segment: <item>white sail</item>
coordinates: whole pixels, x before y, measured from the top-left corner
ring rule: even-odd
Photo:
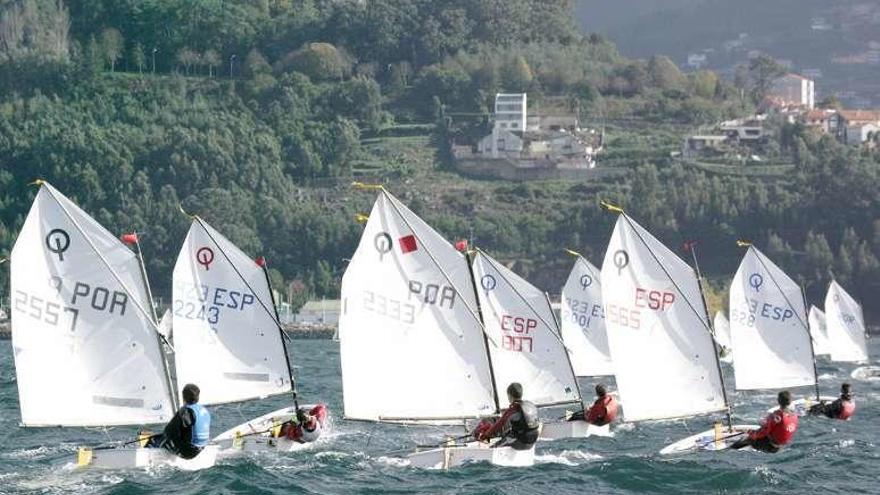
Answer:
[[[154,324],[151,319],[144,280],[135,254],[114,236],[49,184],[44,184],[40,189],[11,253],[11,302],[12,336],[22,423],[27,426],[100,426],[163,423],[173,415],[172,394]]]
[[[618,219],[604,259],[601,275],[610,350],[624,413],[628,421],[681,417],[726,410],[721,374],[696,275],[689,266],[633,220],[622,213]]]
[[[483,252],[478,251],[474,257],[472,266],[485,328],[490,340],[489,350],[497,390],[504,392],[510,383],[518,382],[523,386],[524,398],[540,406],[578,402],[580,398],[575,377],[565,347],[560,339],[552,311],[545,294]]]
[[[754,246],[750,246],[745,254],[732,282],[729,302],[736,388],[740,390],[769,389],[814,385],[816,380],[805,306],[800,286]]]
[[[808,321],[810,329],[814,342],[814,353],[817,355],[830,355],[831,351],[831,345],[828,336],[825,313],[814,305],[811,304],[808,315]]]
[[[730,351],[732,347],[731,344],[731,334],[730,323],[722,311],[717,311],[713,320],[713,327],[715,331],[715,339],[718,345],[724,350]]]
[[[599,270],[579,255],[562,290],[561,305],[561,335],[569,350],[574,373],[578,376],[594,376],[613,375],[613,364],[611,360],[605,323],[605,316],[602,301],[601,278]]]
[[[253,399],[292,391],[284,344],[274,313],[273,302],[265,275],[257,263],[204,221],[198,218],[193,221],[182,247],[173,271],[173,301],[172,305],[176,372],[178,384],[194,383],[201,388],[200,403],[207,405]]]
[[[161,318],[158,325],[158,331],[169,343],[172,339],[172,333],[173,317],[170,309],[166,309]]]
[[[339,330],[345,417],[368,420],[438,422],[489,415],[497,409],[489,362],[468,265],[464,256],[389,193],[382,191],[375,203],[357,249],[342,278],[342,309]]]
[[[866,362],[869,358],[866,343],[864,318],[861,305],[852,298],[836,281],[832,281],[827,292],[825,300],[826,321],[832,361],[847,362]]]

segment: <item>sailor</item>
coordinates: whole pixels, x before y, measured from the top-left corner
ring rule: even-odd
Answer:
[[[760,429],[749,431],[747,437],[734,443],[730,448],[737,449],[745,447],[751,447],[762,452],[775,453],[783,446],[791,443],[798,426],[798,415],[787,407],[791,404],[791,395],[789,391],[783,391],[778,394],[778,403],[780,407],[767,416],[764,420]]]
[[[568,421],[584,420],[591,424],[598,426],[603,426],[609,424],[615,420],[618,413],[618,404],[614,397],[608,393],[604,384],[596,384],[595,389],[597,397],[596,401],[587,409],[574,413],[569,417]]]
[[[163,433],[152,436],[146,446],[151,447],[162,447],[185,459],[191,459],[197,456],[208,443],[210,438],[210,430],[211,416],[207,409],[198,404],[200,390],[195,384],[188,384],[183,387],[182,394],[184,404],[165,427]]]
[[[479,441],[486,441],[501,434],[501,438],[493,447],[509,446],[517,450],[526,450],[531,448],[538,439],[540,424],[538,418],[537,407],[530,401],[522,400],[523,390],[519,383],[514,382],[507,387],[507,394],[510,405],[498,420],[493,423],[485,421],[478,426],[474,434]]]
[[[303,408],[298,409],[296,415],[296,419],[283,423],[280,430],[279,437],[283,437],[301,443],[308,443],[316,441],[321,435],[327,418],[327,412],[325,404],[319,404],[307,411]]]
[[[830,403],[823,401],[818,404],[812,406],[809,411],[810,415],[823,415],[833,419],[848,420],[854,414],[855,408],[855,403],[852,394],[851,386],[848,382],[841,385],[841,392],[839,398]]]

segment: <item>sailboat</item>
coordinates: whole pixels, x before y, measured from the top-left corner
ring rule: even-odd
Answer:
[[[118,239],[47,182],[36,181],[40,188],[11,253],[12,335],[22,425],[28,427],[98,427],[163,424],[170,420],[177,408],[177,398],[165,360],[144,272],[137,256]],[[189,470],[201,469],[214,464],[218,448],[209,445],[196,458],[185,460],[159,448],[143,448],[129,443],[79,448],[75,464],[80,467],[128,468],[170,465]]]
[[[623,412],[627,421],[664,420],[724,412],[728,413],[729,435],[723,436],[719,423],[715,429],[689,437],[661,450],[662,454],[704,449],[712,450],[727,448],[733,440],[754,426],[730,425],[729,410],[716,344],[714,340],[700,286],[694,270],[618,207],[602,202],[603,207],[619,215],[604,258],[601,275],[609,342],[619,393],[625,407]]]
[[[255,400],[289,393],[296,403],[296,388],[282,327],[279,322],[266,268],[265,258],[252,259],[199,216],[193,216],[191,225],[177,259],[173,273],[173,299],[172,306],[176,373],[178,384],[197,383],[202,390],[200,403],[205,406]],[[221,455],[244,450],[265,450],[288,451],[300,448],[303,444],[277,435],[276,427],[295,418],[298,405],[294,404],[238,425],[215,437],[212,441],[221,447]]]
[[[576,377],[587,377],[610,376],[614,374],[613,363],[611,359],[605,325],[605,315],[602,299],[601,275],[598,269],[577,252],[566,250],[577,259],[561,292],[561,311],[560,332],[567,348]],[[542,438],[602,436],[610,436],[610,425],[596,426],[581,420],[555,424],[546,424],[541,432]],[[569,431],[557,432],[562,424]]]
[[[466,426],[466,421],[488,417],[501,411],[498,384],[521,381],[527,397],[547,406],[579,401],[573,374],[549,322],[552,317],[547,299],[524,286],[524,281],[483,253],[475,252],[473,268],[468,259],[383,187],[369,216],[361,240],[342,278],[342,308],[339,331],[345,416],[349,419],[390,423]],[[471,441],[455,444],[467,434],[449,443],[408,455],[411,466],[448,468],[475,461],[487,461],[495,465],[524,466],[534,464],[534,449],[518,450]],[[527,354],[535,358],[534,363],[511,356]],[[487,304],[485,329],[480,304]]]
[[[499,345],[488,346],[496,390],[504,390],[511,382],[518,382],[523,386],[525,398],[541,408],[578,404],[583,409],[581,396],[567,349],[560,338],[558,326],[547,295],[481,250],[475,250],[472,259],[473,276],[477,286],[479,306],[487,336]],[[555,421],[544,422],[539,438],[546,440],[586,435],[588,424],[584,421]]]
[[[733,279],[730,290],[731,335],[734,352],[734,366],[736,390],[782,389],[810,386],[815,387],[815,398],[794,400],[790,407],[800,415],[805,414],[814,400],[825,400],[819,393],[818,379],[811,334],[808,325],[805,300],[801,287],[782,270],[753,245],[749,244],[747,250]]]
[[[825,313],[814,305],[811,304],[808,315],[808,323],[814,343],[814,352],[817,357],[821,355],[830,356],[831,350],[830,343],[828,337]]]
[[[731,341],[731,335],[730,322],[722,311],[717,311],[713,320],[713,326],[715,333],[715,338],[716,342],[721,349],[720,356],[721,361],[727,363],[733,363],[733,355]]]
[[[864,316],[860,304],[835,281],[831,280],[825,299],[826,322],[831,351],[831,360],[837,362],[843,362],[866,363],[869,359],[866,342]]]

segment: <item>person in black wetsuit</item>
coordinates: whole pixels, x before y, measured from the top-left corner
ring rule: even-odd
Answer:
[[[198,404],[200,390],[195,384],[187,384],[182,391],[182,396],[185,404],[178,411],[165,427],[163,433],[152,436],[145,447],[161,447],[185,459],[191,459],[197,456],[210,440],[210,427],[211,417],[207,409]]]
[[[530,401],[522,400],[523,390],[519,383],[514,382],[509,385],[507,392],[510,405],[495,423],[485,422],[480,425],[475,432],[475,436],[478,440],[485,441],[501,434],[501,438],[493,447],[509,446],[517,450],[526,450],[532,448],[538,438],[540,424],[538,418],[537,407]]]
[[[832,402],[828,403],[824,401],[811,407],[809,411],[809,415],[822,415],[833,419],[848,420],[854,414],[855,408],[855,402],[852,393],[851,385],[848,383],[841,384],[841,392],[839,398]]]

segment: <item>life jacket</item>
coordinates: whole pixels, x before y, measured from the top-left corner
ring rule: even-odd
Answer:
[[[511,435],[518,440],[527,443],[533,443],[537,438],[537,433],[539,426],[538,412],[537,408],[532,402],[523,400],[516,403],[517,411],[510,417],[509,422]]]
[[[191,444],[197,447],[203,447],[207,445],[210,439],[210,432],[211,416],[207,409],[199,404],[188,404],[184,407],[188,408],[193,412],[195,420],[194,424],[192,426],[192,433]]]
[[[848,420],[854,413],[856,407],[854,401],[850,399],[851,400],[841,400],[841,408],[839,413],[836,419],[844,420]]]
[[[614,397],[609,394],[601,398],[597,399],[587,413],[586,422],[599,426],[603,426],[614,421],[618,413],[618,405]]]
[[[281,435],[289,439],[305,443],[313,442],[321,436],[323,428],[327,415],[326,408],[322,403],[310,409],[309,414],[310,418],[306,422],[298,424],[291,421],[284,424],[282,428]]]
[[[767,419],[768,422],[771,422],[768,434],[770,441],[776,446],[780,446],[785,445],[791,442],[798,427],[798,416],[791,411],[778,409],[771,414]]]

